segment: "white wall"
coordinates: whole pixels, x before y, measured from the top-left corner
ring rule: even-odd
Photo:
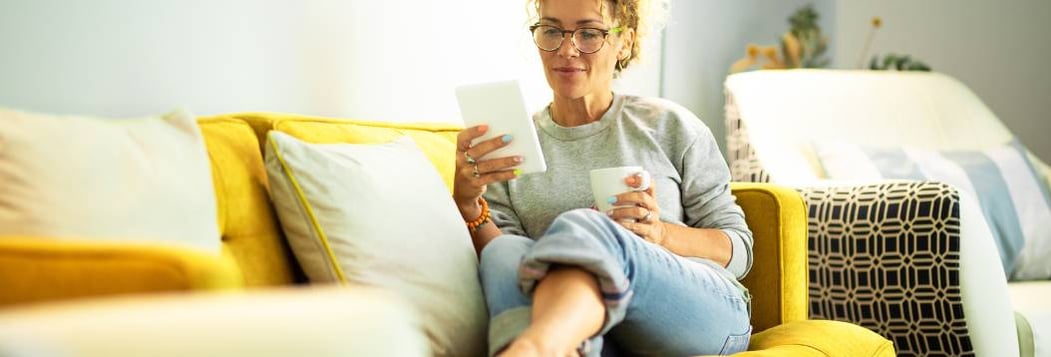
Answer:
[[[830,39],[830,48],[825,54],[830,57],[834,52],[834,29],[835,3],[831,0],[672,0],[672,16],[665,33],[663,96],[684,105],[700,117],[711,129],[725,154],[725,139],[723,83],[731,63],[744,56],[746,44],[777,45],[781,35],[789,29],[787,19],[796,9],[813,2],[815,10],[820,14],[819,23],[823,31]]]
[[[179,106],[200,114],[248,111],[276,111],[390,121],[418,121],[461,122],[452,89],[458,84],[512,78],[521,78],[530,108],[541,108],[551,97],[539,65],[539,58],[527,32],[524,1],[457,0],[453,1],[405,0],[398,1],[340,0],[196,0],[174,1],[150,0],[0,0],[0,106],[47,112],[112,116],[130,116],[160,113]],[[646,64],[628,71],[618,87],[634,93],[658,95],[660,52],[654,48]]]
[[[522,78],[530,108],[538,109],[551,98],[525,28],[524,1],[459,0],[438,2],[423,0],[379,1],[357,0],[93,0],[0,0],[0,105],[37,111],[115,116],[145,115],[182,107],[203,114],[243,111],[276,111],[394,121],[431,121],[460,122],[452,90],[456,84],[508,78]],[[743,54],[746,43],[774,44],[787,27],[786,19],[795,9],[812,1],[822,17],[821,26],[833,41],[829,54],[840,68],[854,66],[872,15],[881,15],[885,22],[874,43],[874,51],[899,51],[914,55],[970,86],[1026,145],[1046,161],[1051,159],[1051,141],[1042,138],[1051,132],[1051,72],[1041,67],[1051,56],[1050,0],[857,0],[843,1],[821,0],[673,0],[663,59],[658,36],[647,40],[646,63],[630,70],[616,88],[620,91],[663,96],[683,104],[699,115],[711,128],[722,146],[724,140],[722,83],[729,65]],[[452,41],[444,30],[476,36],[465,41]]]
[[[922,0],[850,0],[837,2],[836,15],[837,40],[836,53],[837,67],[850,68],[855,66],[869,30],[869,21],[875,15],[883,18],[883,27],[877,32],[869,55],[888,52],[905,53],[922,60],[938,71],[957,78],[973,90],[1027,147],[1046,162],[1051,160],[1051,86],[1051,72],[1047,67],[1051,53],[1051,0]]]
[[[0,68],[0,105],[43,111],[121,116],[154,113],[182,105],[196,112],[257,109],[296,110],[306,107],[313,99],[308,81],[296,80],[310,72],[300,47],[294,40],[303,30],[304,10],[292,3],[265,2],[253,7],[254,1],[123,1],[1,0],[0,5],[0,41],[3,45]]]

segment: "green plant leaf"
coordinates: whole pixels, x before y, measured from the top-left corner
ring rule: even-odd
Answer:
[[[915,62],[910,63],[907,69],[911,71],[923,71],[928,72],[932,70],[929,66],[922,62],[917,61]]]
[[[911,64],[911,60],[910,56],[906,55],[902,55],[898,60],[896,64],[895,63],[895,68],[898,70],[906,70],[910,62]]]
[[[896,63],[898,62],[898,58],[896,54],[890,53],[885,56],[882,64],[881,69],[889,69],[893,67],[896,67]]]

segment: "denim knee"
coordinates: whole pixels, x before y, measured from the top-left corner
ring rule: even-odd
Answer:
[[[528,298],[522,294],[518,283],[519,279],[518,268],[523,256],[528,252],[534,241],[529,238],[511,235],[502,235],[489,242],[483,250],[480,258],[479,275],[491,316],[495,316],[504,310],[528,303]]]
[[[577,209],[569,210],[557,216],[551,225],[554,225],[561,221],[568,221],[577,224],[594,224],[602,222],[605,220],[610,220],[608,216],[594,209],[586,208],[579,208]]]
[[[522,257],[528,250],[534,241],[528,238],[512,235],[501,235],[492,240],[484,247],[480,256],[480,268],[483,280],[487,276],[491,276],[495,278],[508,278],[517,279],[517,267]]]
[[[538,240],[525,256],[519,270],[519,277],[523,291],[531,292],[546,275],[553,266],[571,266],[590,272],[597,280],[603,302],[606,306],[607,318],[601,333],[622,320],[632,296],[631,284],[627,273],[631,249],[625,247],[631,240],[635,240],[629,231],[625,230],[602,213],[589,209],[578,209],[563,213],[556,218],[544,236]]]
[[[596,241],[614,252],[621,251],[637,242],[633,241],[634,233],[628,231],[610,218],[605,214],[593,209],[582,208],[565,212],[556,217],[548,230],[548,234],[559,232],[565,233],[569,232],[579,237]]]

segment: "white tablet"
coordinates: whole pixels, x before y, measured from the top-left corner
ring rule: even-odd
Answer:
[[[456,87],[456,93],[464,123],[468,127],[488,123],[489,129],[481,138],[474,140],[475,144],[485,140],[506,134],[511,134],[513,139],[508,146],[498,149],[480,158],[485,159],[519,155],[525,159],[518,168],[525,174],[546,171],[546,165],[533,121],[526,108],[523,96],[517,81],[506,81],[467,85]]]

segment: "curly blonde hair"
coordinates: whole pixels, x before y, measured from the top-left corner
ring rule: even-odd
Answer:
[[[615,69],[618,73],[633,63],[638,61],[641,54],[642,40],[651,32],[658,32],[662,28],[667,14],[668,0],[596,0],[599,4],[603,16],[607,16],[605,5],[610,7],[608,20],[624,29],[634,29],[634,36],[629,55],[623,59],[618,59]],[[542,0],[526,0],[527,6],[531,22],[535,22],[539,20],[540,9]]]

